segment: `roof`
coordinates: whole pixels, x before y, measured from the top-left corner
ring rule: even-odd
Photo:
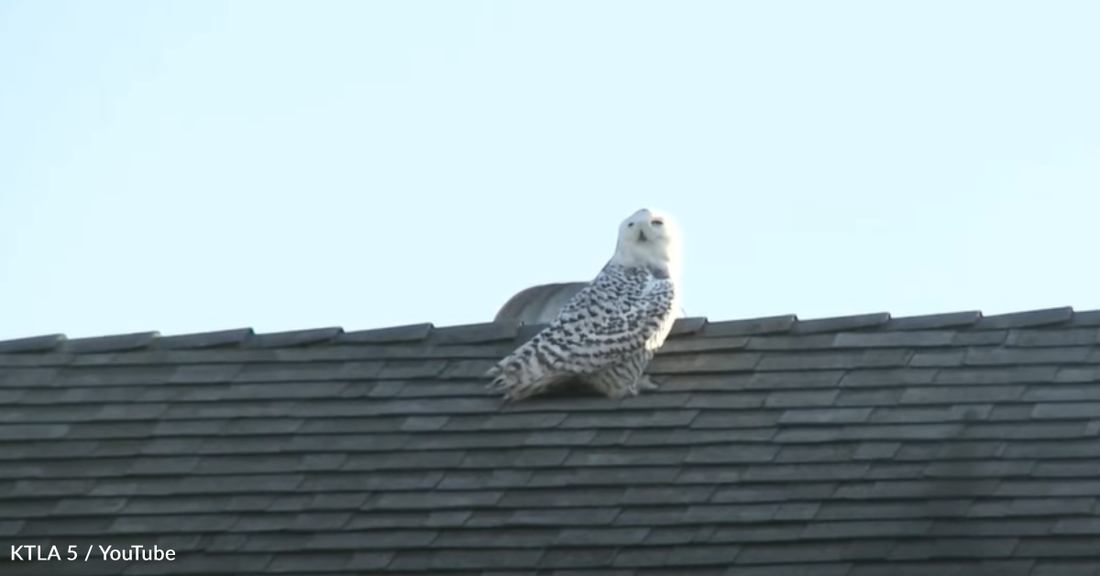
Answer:
[[[168,337],[146,334],[71,340],[48,336],[0,343],[0,537],[5,545],[75,546],[81,556],[90,544],[158,546],[176,551],[175,562],[102,563],[91,560],[10,563],[5,546],[0,574],[370,574],[692,576],[840,576],[923,575],[1071,576],[1100,574],[1100,313],[1061,308],[985,317],[975,311],[903,319],[877,314],[804,321],[788,316],[726,322],[683,318],[649,369],[662,390],[618,402],[573,391],[506,405],[484,389],[483,371],[540,327],[503,323],[437,328],[425,324],[359,332],[325,329],[267,335],[245,330]]]

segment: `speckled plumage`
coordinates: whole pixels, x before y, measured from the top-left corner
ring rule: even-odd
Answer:
[[[575,379],[612,398],[619,398],[657,387],[644,374],[646,367],[669,334],[679,309],[679,235],[670,217],[653,210],[641,209],[622,222],[615,254],[593,281],[576,295],[547,327],[492,368],[486,375],[493,378],[490,388],[502,391],[507,400],[516,401],[541,393],[558,384]]]

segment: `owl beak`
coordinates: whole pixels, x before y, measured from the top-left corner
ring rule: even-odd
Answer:
[[[639,231],[639,233],[638,238],[640,242],[646,242],[647,238],[643,231]]]

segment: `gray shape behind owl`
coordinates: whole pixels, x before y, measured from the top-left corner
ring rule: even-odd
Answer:
[[[518,321],[523,324],[541,324],[548,323],[554,319],[569,300],[584,288],[589,283],[585,282],[569,282],[539,285],[527,288],[514,295],[499,309],[494,321]]]
[[[546,324],[552,321],[566,304],[571,299],[586,286],[588,282],[565,282],[539,285],[527,288],[514,295],[500,309],[494,318],[494,322],[507,321],[517,321],[522,324]],[[679,317],[684,317],[684,312],[681,308]]]

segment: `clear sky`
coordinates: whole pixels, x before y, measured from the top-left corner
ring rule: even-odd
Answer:
[[[173,334],[250,326],[261,332],[336,326],[351,330],[418,322],[447,325],[488,321],[510,296],[531,284],[590,279],[611,254],[619,221],[643,205],[670,211],[685,230],[684,306],[688,315],[723,320],[788,313],[804,318],[884,311],[899,315],[980,309],[988,314],[1067,305],[1100,309],[1100,72],[1100,1],[1067,1],[544,1],[76,1],[0,0],[0,339],[60,332],[77,337],[152,330]]]

